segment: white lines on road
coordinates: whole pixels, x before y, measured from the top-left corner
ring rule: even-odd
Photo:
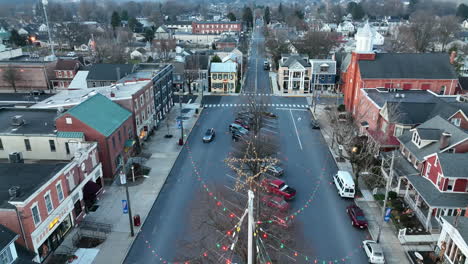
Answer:
[[[300,104],[260,104],[261,106],[270,107],[285,107],[301,109],[302,108],[303,109],[308,108],[308,105]],[[247,104],[205,104],[203,105],[207,108],[216,107],[245,107],[249,105]]]
[[[290,111],[291,119],[292,119],[295,130],[299,145],[302,151],[302,148],[303,150],[302,145],[299,135],[296,124],[294,118],[293,114],[292,113],[291,108]]]

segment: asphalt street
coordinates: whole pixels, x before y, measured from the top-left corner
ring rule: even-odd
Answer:
[[[206,191],[206,187],[216,190],[220,187],[227,195],[233,185],[232,173],[222,160],[229,156],[233,143],[227,129],[239,107],[234,107],[226,105],[247,103],[250,97],[242,96],[205,96],[203,104],[220,104],[225,106],[204,109],[197,123],[193,129],[146,221],[136,239],[124,263],[160,263],[189,261],[193,257],[204,253],[205,247],[212,248],[209,254],[218,254],[214,240],[223,235],[202,224],[207,211],[219,210],[216,206],[207,208],[210,191]],[[352,200],[341,199],[338,195],[335,187],[331,182],[331,177],[338,169],[319,130],[311,130],[310,125],[311,113],[305,109],[285,107],[271,107],[270,111],[278,115],[276,132],[279,139],[280,149],[278,156],[285,171],[284,180],[297,190],[296,200],[292,201],[290,214],[297,213],[294,218],[294,243],[285,245],[285,249],[281,251],[284,257],[281,263],[348,263],[359,264],[366,263],[367,259],[360,245],[362,241],[368,237],[367,231],[358,230],[351,226],[350,220],[346,213],[346,206],[352,204]],[[263,68],[264,40],[260,33],[256,31],[253,40],[246,78],[246,84],[243,93],[271,93],[268,73]],[[306,98],[263,96],[260,101],[267,104],[285,104],[307,105]],[[207,128],[214,128],[217,133],[215,140],[207,144],[202,142],[202,136]]]

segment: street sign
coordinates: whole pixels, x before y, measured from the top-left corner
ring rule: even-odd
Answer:
[[[128,214],[128,205],[127,200],[122,200],[122,204],[123,212],[124,214]]]
[[[386,208],[385,212],[384,221],[387,222],[390,220],[390,219],[392,208]]]
[[[122,172],[120,172],[120,181],[122,185],[125,185],[126,183],[126,175]]]
[[[182,120],[177,120],[177,125],[178,129],[181,129],[182,125]]]

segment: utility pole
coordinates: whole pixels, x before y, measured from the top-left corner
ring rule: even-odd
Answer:
[[[130,199],[128,187],[128,183],[127,182],[125,173],[122,170],[120,173],[120,178],[121,184],[125,185],[127,202],[128,211],[129,221],[131,235],[133,238],[134,234],[134,230],[132,220],[132,215]],[[133,167],[132,168],[133,170]]]
[[[179,99],[180,113],[180,117],[179,119],[181,130],[180,145],[183,145],[184,143],[184,139],[183,126],[182,109],[182,98],[179,91]]]
[[[47,10],[48,0],[42,0],[43,7],[45,18],[47,28],[48,32],[48,34],[51,50],[51,55],[55,58],[54,46],[53,45],[51,33],[49,23],[46,8]]]
[[[253,227],[254,223],[253,210],[253,204],[254,194],[252,190],[249,190],[248,193],[248,264],[253,264],[254,259],[253,244]]]
[[[379,227],[378,235],[376,241],[377,242],[379,242],[382,228],[383,228],[385,214],[387,201],[388,197],[389,190],[393,176],[393,172],[394,160],[395,153],[393,150],[392,155],[392,157],[391,162],[389,176],[388,175],[385,191],[385,196],[382,209],[381,221],[382,221],[381,225]]]

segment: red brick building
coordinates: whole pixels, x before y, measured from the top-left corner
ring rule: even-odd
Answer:
[[[242,30],[242,23],[238,22],[221,22],[207,21],[203,22],[199,21],[193,21],[192,24],[192,34],[220,34],[224,32],[235,32],[240,33]]]
[[[86,214],[85,205],[95,200],[102,190],[102,172],[97,149],[97,143],[82,143],[74,159],[70,162],[44,163],[36,161],[31,163],[0,163],[0,213],[0,223],[19,235],[17,242],[37,254],[36,261],[43,262],[61,243],[75,224],[83,219]]]
[[[2,61],[0,64],[0,92],[14,92],[12,85],[3,78],[4,75],[7,70],[10,70],[14,72],[16,89],[18,93],[25,93],[30,92],[34,90],[49,90],[51,87],[49,80],[53,77],[53,70],[55,69],[56,61],[49,62],[39,61]]]
[[[60,59],[57,63],[54,71],[54,75],[52,79],[51,80],[52,87],[55,89],[67,89],[69,85],[75,76],[76,72],[80,69],[80,64],[78,60],[64,60]]]
[[[457,92],[458,79],[454,68],[450,62],[450,58],[448,54],[442,53],[419,53],[415,54],[393,53],[385,53],[377,54],[373,52],[372,33],[368,23],[364,27],[359,29],[356,35],[357,46],[355,51],[348,55],[344,68],[341,74],[342,83],[341,88],[344,95],[344,101],[347,111],[351,112],[355,114],[360,103],[362,96],[361,89],[378,88],[383,88],[399,90],[430,90],[437,94],[448,95],[453,95]]]
[[[88,98],[87,100],[71,108],[56,119],[56,127],[58,131],[79,132],[83,132],[87,141],[93,141],[98,142],[99,150],[99,157],[102,162],[103,172],[104,177],[108,179],[112,179],[117,175],[127,162],[133,150],[133,146],[135,143],[135,132],[133,125],[132,113],[126,109],[110,100],[103,95],[98,93]]]

